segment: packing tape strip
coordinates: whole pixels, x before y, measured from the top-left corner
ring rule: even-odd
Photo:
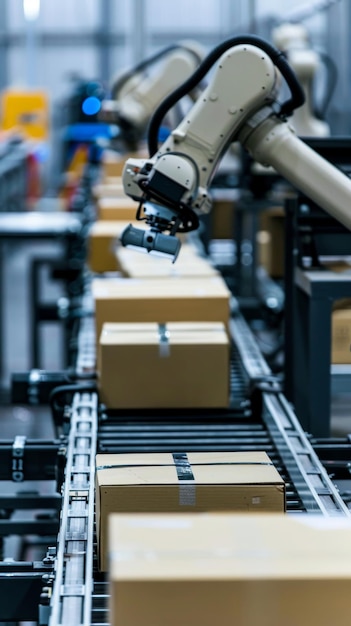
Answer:
[[[168,358],[170,355],[170,344],[169,342],[170,334],[166,327],[166,324],[158,324],[159,344],[159,356],[162,358]]]
[[[273,462],[257,462],[245,461],[239,462],[205,462],[197,463],[195,462],[191,465],[196,466],[262,466],[274,466]],[[136,463],[134,464],[118,464],[100,465],[96,467],[96,470],[111,469],[115,469],[119,468],[124,469],[130,468],[153,467],[173,467],[174,465],[170,463],[155,463],[149,464],[139,463],[141,464]],[[182,466],[182,461],[177,461],[178,467]],[[183,465],[190,465],[188,460]]]
[[[179,484],[179,506],[196,506],[196,485],[192,469],[186,453],[174,453],[172,454],[177,473]]]

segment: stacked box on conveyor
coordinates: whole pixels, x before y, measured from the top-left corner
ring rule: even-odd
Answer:
[[[123,220],[102,221],[100,220],[92,224],[88,237],[88,249],[87,262],[89,269],[93,272],[99,273],[116,271],[120,271],[120,267],[116,255],[116,250],[121,235],[123,231],[130,222]],[[138,222],[138,228],[145,228],[144,224]]]
[[[202,277],[219,276],[219,272],[216,270],[208,259],[199,255],[194,247],[189,244],[183,244],[179,255],[175,263],[171,263],[171,259],[161,258],[148,254],[140,254],[139,252],[120,246],[116,249],[116,254],[118,265],[125,277],[134,278],[143,278]]]
[[[108,549],[108,517],[114,513],[199,513],[207,511],[266,512],[285,512],[285,484],[267,454],[263,452],[250,452],[198,453],[161,453],[96,455],[96,514],[100,569],[106,570],[108,565],[108,555],[115,547],[114,541]],[[172,548],[172,539],[170,535],[169,540]],[[186,524],[186,520],[178,522]]]
[[[110,221],[117,220],[124,220],[135,221],[138,204],[130,198],[122,194],[122,195],[113,197],[105,196],[102,197],[97,200],[97,219]]]
[[[100,399],[108,409],[224,408],[229,406],[230,388],[230,348],[228,335],[223,322],[168,322],[164,324],[150,323],[104,323],[98,348],[99,384]]]
[[[142,148],[135,152],[119,153],[113,150],[105,149],[102,154],[101,161],[101,175],[102,181],[106,181],[106,178],[115,177],[121,177],[126,160],[130,158],[147,158],[147,151]]]
[[[121,177],[117,177],[116,179],[107,183],[103,182],[99,182],[94,185],[92,189],[92,194],[95,201],[96,202],[103,198],[125,198],[125,194]]]
[[[331,322],[331,362],[334,364],[351,364],[351,298],[344,298],[333,302]],[[334,273],[336,282],[340,278],[350,280],[350,291],[351,289],[351,265],[348,259],[341,259],[328,262],[324,262],[322,265],[326,271]]]
[[[251,515],[212,513],[191,515],[167,514],[111,515],[109,520],[110,562],[110,626],[132,626],[136,624],[178,626],[183,623],[193,626],[303,626],[350,626],[351,550],[351,519],[308,515],[292,516],[268,513]]]
[[[219,276],[181,279],[183,278],[166,278],[162,280],[155,278],[136,279],[128,278],[95,278],[92,282],[92,292],[95,306],[96,336],[99,341],[103,323],[108,322],[154,322],[161,324],[172,322],[223,322],[228,327],[230,315],[230,292],[223,279]]]

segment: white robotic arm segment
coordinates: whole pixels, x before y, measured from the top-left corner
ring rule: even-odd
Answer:
[[[118,125],[124,132],[125,137],[134,142],[138,141],[143,136],[150,118],[160,102],[195,71],[204,56],[203,50],[192,42],[185,42],[170,46],[153,56],[140,63],[137,67],[118,78],[113,83],[111,89],[112,98],[102,102],[102,107],[100,118],[108,122]],[[146,75],[145,71],[155,64],[157,64]]]
[[[116,101],[115,106],[116,115],[133,126],[144,130],[153,112],[160,102],[189,76],[193,73],[197,66],[195,57],[185,50],[179,49],[171,54],[163,63],[159,71],[153,73],[146,77],[142,75],[134,89],[123,95]]]
[[[254,116],[239,135],[239,140],[255,160],[264,165],[270,165],[293,185],[351,231],[351,179],[322,157],[296,136],[289,123],[280,120],[274,115],[262,121],[256,120]]]
[[[316,114],[313,98],[313,94],[316,78],[320,70],[324,65],[321,55],[311,47],[309,40],[308,32],[304,25],[286,22],[281,24],[272,31],[272,39],[276,46],[284,52],[290,65],[296,74],[305,94],[305,103],[294,112],[292,120],[292,124],[299,136],[326,136],[330,135],[329,125]]]

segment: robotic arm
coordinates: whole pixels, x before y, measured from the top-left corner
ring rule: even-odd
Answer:
[[[118,125],[121,130],[121,134],[126,143],[135,148],[144,135],[150,118],[160,102],[187,78],[191,75],[201,62],[204,56],[202,48],[193,41],[185,41],[167,47],[139,64],[131,70],[124,73],[113,81],[111,88],[111,99],[105,99],[102,103],[102,108],[99,119]]]
[[[273,29],[272,38],[275,45],[286,54],[289,63],[293,69],[304,91],[306,100],[304,104],[295,111],[292,118],[292,123],[298,135],[303,136],[330,136],[329,126],[324,118],[326,110],[336,84],[337,74],[336,67],[330,57],[313,49],[309,42],[308,32],[303,24],[293,23],[283,23]],[[315,102],[315,93],[316,80],[319,76],[321,68],[326,76],[326,86],[319,111]]]
[[[160,106],[151,120],[149,132],[149,145],[150,159],[128,159],[125,164],[123,178],[125,192],[139,203],[136,217],[150,225],[150,230],[140,230],[130,225],[123,233],[121,239],[122,244],[169,255],[175,260],[181,246],[175,233],[191,231],[198,227],[198,214],[209,211],[212,205],[208,189],[218,163],[232,141],[239,141],[251,154],[253,158],[263,164],[272,166],[290,182],[346,226],[351,229],[351,182],[349,178],[316,153],[297,137],[286,117],[305,101],[302,89],[286,60],[274,47],[253,36],[232,39],[219,46],[206,58],[192,77]],[[159,149],[157,145],[157,130],[164,115],[173,102],[212,68],[215,62],[216,67],[209,85],[186,116]],[[279,79],[282,75],[291,90],[291,98],[282,104],[277,101]]]

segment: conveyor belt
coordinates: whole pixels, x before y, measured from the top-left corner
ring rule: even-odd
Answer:
[[[290,406],[286,401],[259,350],[252,334],[243,318],[238,313],[230,322],[233,342],[231,407],[227,410],[167,412],[160,411],[108,412],[98,418],[93,416],[94,396],[75,396],[73,411],[75,417],[72,422],[68,455],[70,461],[67,468],[63,520],[73,518],[80,539],[75,542],[66,522],[62,524],[56,558],[57,562],[50,626],[107,625],[108,586],[104,576],[97,572],[96,563],[92,561],[94,544],[92,495],[85,482],[94,462],[94,438],[96,433],[97,451],[106,453],[160,451],[219,451],[266,450],[286,482],[288,514],[297,514],[301,512],[349,516],[349,511],[319,461]],[[83,324],[78,363],[83,364],[83,371],[93,367],[94,352],[93,321],[86,319]],[[249,389],[264,380],[264,389],[259,395],[261,411],[250,400]],[[72,560],[79,564],[72,571],[68,566]],[[76,512],[69,502],[81,502]],[[92,594],[90,586],[92,572],[93,578]]]

